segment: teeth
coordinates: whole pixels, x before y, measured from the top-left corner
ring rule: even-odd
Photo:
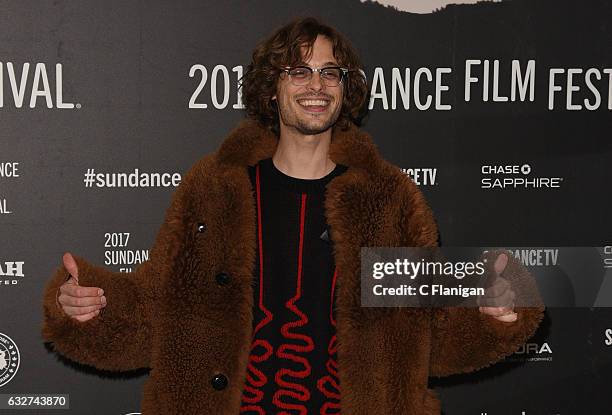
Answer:
[[[328,101],[322,100],[300,100],[299,103],[304,106],[326,106],[328,105]]]

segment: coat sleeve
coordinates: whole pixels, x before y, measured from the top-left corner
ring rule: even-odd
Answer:
[[[514,307],[518,319],[513,322],[504,322],[480,312],[478,307],[439,307],[431,309],[431,329],[430,376],[441,377],[453,374],[470,372],[493,364],[513,353],[534,334],[544,316],[544,309],[533,278],[517,259],[510,254],[508,263],[501,276],[511,278],[514,290],[515,282],[523,289],[523,293],[517,293],[517,298],[530,296],[528,304],[535,307]],[[403,246],[434,247],[438,246],[438,233],[433,214],[420,190],[412,180],[408,180],[406,189],[403,193],[402,213]]]
[[[152,322],[158,312],[156,307],[162,294],[163,278],[171,272],[184,243],[186,223],[185,214],[188,202],[189,172],[183,179],[172,196],[170,204],[150,252],[149,259],[138,266],[133,272],[125,273],[113,272],[102,267],[91,264],[81,257],[74,255],[79,271],[79,285],[84,286],[94,286],[102,288],[107,299],[107,304],[99,315],[85,322],[81,322],[65,314],[57,300],[59,287],[67,280],[68,273],[63,265],[57,268],[52,276],[47,282],[44,290],[43,307],[42,338],[51,344],[53,350],[75,362],[92,366],[102,370],[121,371],[150,367],[151,351]]]

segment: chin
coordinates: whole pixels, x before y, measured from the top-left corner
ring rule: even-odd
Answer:
[[[325,120],[324,122],[312,123],[298,123],[297,129],[303,134],[318,134],[328,130],[336,123],[331,120]]]

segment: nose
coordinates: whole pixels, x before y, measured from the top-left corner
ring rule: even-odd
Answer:
[[[322,89],[324,85],[323,84],[320,77],[320,72],[313,72],[310,80],[308,84],[307,85],[309,89],[315,90],[317,91]]]

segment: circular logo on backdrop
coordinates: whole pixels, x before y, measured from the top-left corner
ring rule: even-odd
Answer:
[[[18,370],[20,362],[20,355],[16,344],[11,338],[0,332],[0,387],[1,387],[8,383],[14,377]]]
[[[521,171],[524,175],[528,175],[531,171],[531,168],[529,164],[525,164],[521,166]]]

